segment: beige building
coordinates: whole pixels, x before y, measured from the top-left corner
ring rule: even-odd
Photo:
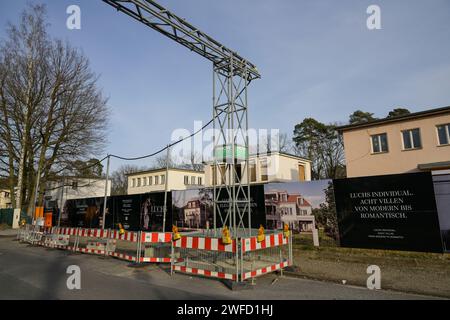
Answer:
[[[434,173],[450,173],[450,107],[446,107],[419,112],[397,117],[377,120],[365,123],[343,126],[338,129],[343,135],[347,172],[348,177],[368,176],[394,174],[423,171],[430,171]]]
[[[294,155],[280,152],[271,152],[266,154],[249,155],[250,183],[288,182],[299,181],[311,181],[311,161]],[[213,163],[210,163],[205,166],[205,177],[207,186],[223,184],[228,181],[228,177],[224,173],[226,168],[224,164],[219,164],[215,169]],[[242,183],[247,183],[247,171],[244,167],[243,163],[237,165],[236,169]]]
[[[79,199],[95,197],[103,197],[105,194],[106,178],[83,177],[65,176],[63,177],[59,177],[51,181],[47,182],[44,197],[46,207],[51,208],[61,207],[61,203],[65,203],[66,200]],[[106,188],[107,196],[111,196],[111,179],[108,182],[108,187]],[[62,219],[66,218],[65,214],[63,212]]]
[[[0,209],[8,208],[12,208],[10,192],[8,189],[0,189]]]
[[[128,194],[138,194],[159,191],[165,191],[166,177],[166,168],[159,169],[156,169],[133,173],[128,175]],[[197,188],[204,185],[205,175],[203,171],[197,171],[185,169],[171,168],[168,170],[167,191],[176,190],[185,190],[191,188]]]

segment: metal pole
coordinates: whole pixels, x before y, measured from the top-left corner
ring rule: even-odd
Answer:
[[[250,163],[249,154],[250,150],[248,132],[248,93],[247,89],[248,85],[248,73],[246,67],[245,72],[245,94],[244,98],[245,108],[245,125],[246,135],[245,137],[246,141],[245,145],[246,153],[245,160],[247,171],[247,193],[248,227],[248,236],[251,237],[251,232],[252,228],[251,221],[251,192],[250,169]],[[256,160],[254,165],[256,166]]]
[[[216,118],[217,114],[216,107],[216,93],[215,95],[216,87],[216,68],[213,64],[213,161],[212,172],[211,177],[212,175],[213,193],[213,221],[214,237],[218,236],[217,235],[217,226],[216,221],[217,207],[216,209],[217,203],[216,194],[217,174],[217,163],[215,153],[215,149],[217,145],[216,142]]]
[[[102,230],[104,230],[106,221],[105,222],[106,216],[107,198],[108,187],[109,179],[109,173],[110,159],[110,155],[108,155],[107,160],[106,178],[105,187],[105,191],[103,209],[102,226]]]
[[[38,192],[40,181],[40,167],[38,163],[38,170],[36,182],[35,190],[32,213],[33,218],[32,220],[34,223],[35,217],[36,204],[37,202]]]
[[[165,232],[166,217],[167,209],[167,203],[168,183],[168,175],[169,171],[170,151],[170,145],[167,145],[166,165],[165,184],[164,200],[163,217],[163,230],[161,231]]]
[[[58,222],[57,226],[60,227],[61,214],[62,212],[64,201],[63,203],[64,196],[65,182],[65,178],[63,178],[62,181],[61,194],[61,198],[59,211],[58,218]]]

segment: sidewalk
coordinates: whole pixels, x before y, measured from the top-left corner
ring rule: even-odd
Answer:
[[[8,229],[0,230],[0,237],[13,237],[17,236],[18,230],[20,229],[10,229],[12,228]]]

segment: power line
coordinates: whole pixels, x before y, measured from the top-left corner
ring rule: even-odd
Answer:
[[[223,111],[224,110],[222,110],[206,124],[195,132],[190,135],[183,138],[171,144],[170,144],[163,148],[151,154],[145,155],[146,156],[133,157],[129,158],[111,154],[108,156],[123,160],[127,161],[131,161],[143,159],[155,156],[156,155],[179,143],[183,142],[183,141],[191,138],[210,125]]]
[[[104,157],[100,160],[97,160],[93,163],[82,168],[77,168],[77,170],[83,170],[88,169],[97,165],[105,160],[109,157],[111,157],[127,161],[133,161],[147,158],[152,157],[164,151],[173,146],[186,140],[191,138],[209,126],[218,116],[224,112],[224,110],[222,110],[206,124],[196,131],[192,133],[192,134],[166,146],[155,152],[147,155],[136,157],[126,157],[110,154]],[[50,191],[62,188],[67,185],[63,185],[50,189],[46,189],[46,191]],[[89,184],[80,186],[78,188],[86,187],[91,185],[90,182]],[[97,177],[92,177],[93,180]]]

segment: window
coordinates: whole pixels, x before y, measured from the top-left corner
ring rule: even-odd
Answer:
[[[165,175],[161,175],[161,184],[165,184]]]
[[[144,177],[143,180],[143,186],[146,186],[147,184],[147,177]]]
[[[267,159],[262,159],[260,163],[261,171],[261,181],[267,181],[268,179],[268,168]]]
[[[156,186],[157,185],[159,184],[159,176],[155,176],[154,178],[156,179],[154,181]]]
[[[154,177],[150,176],[148,178],[149,183],[148,181],[149,186],[150,185],[154,184],[153,183],[153,178]]]
[[[422,148],[420,134],[420,130],[421,129],[417,128],[415,129],[414,129],[402,131],[403,138],[403,142],[404,150],[408,150]]]
[[[450,124],[444,124],[446,125],[441,125],[437,126],[438,135],[439,145],[446,145],[450,144]]]
[[[141,185],[141,178],[138,178],[137,181],[137,187],[140,187]]]
[[[189,176],[184,176],[184,183],[185,185],[189,185]]]
[[[255,161],[251,161],[249,162],[250,176],[250,182],[256,182],[256,165]]]
[[[198,185],[202,185],[202,177],[198,177]]]
[[[382,133],[382,134],[373,135],[371,136],[372,146],[372,153],[379,153],[388,152],[388,146],[387,135],[386,133]]]
[[[77,190],[78,188],[78,181],[73,181],[72,184],[72,188],[73,190]]]
[[[191,185],[195,185],[196,184],[195,181],[196,179],[195,178],[197,177],[193,176],[191,178]]]
[[[136,179],[133,178],[132,181],[132,187],[135,187],[136,185]]]

